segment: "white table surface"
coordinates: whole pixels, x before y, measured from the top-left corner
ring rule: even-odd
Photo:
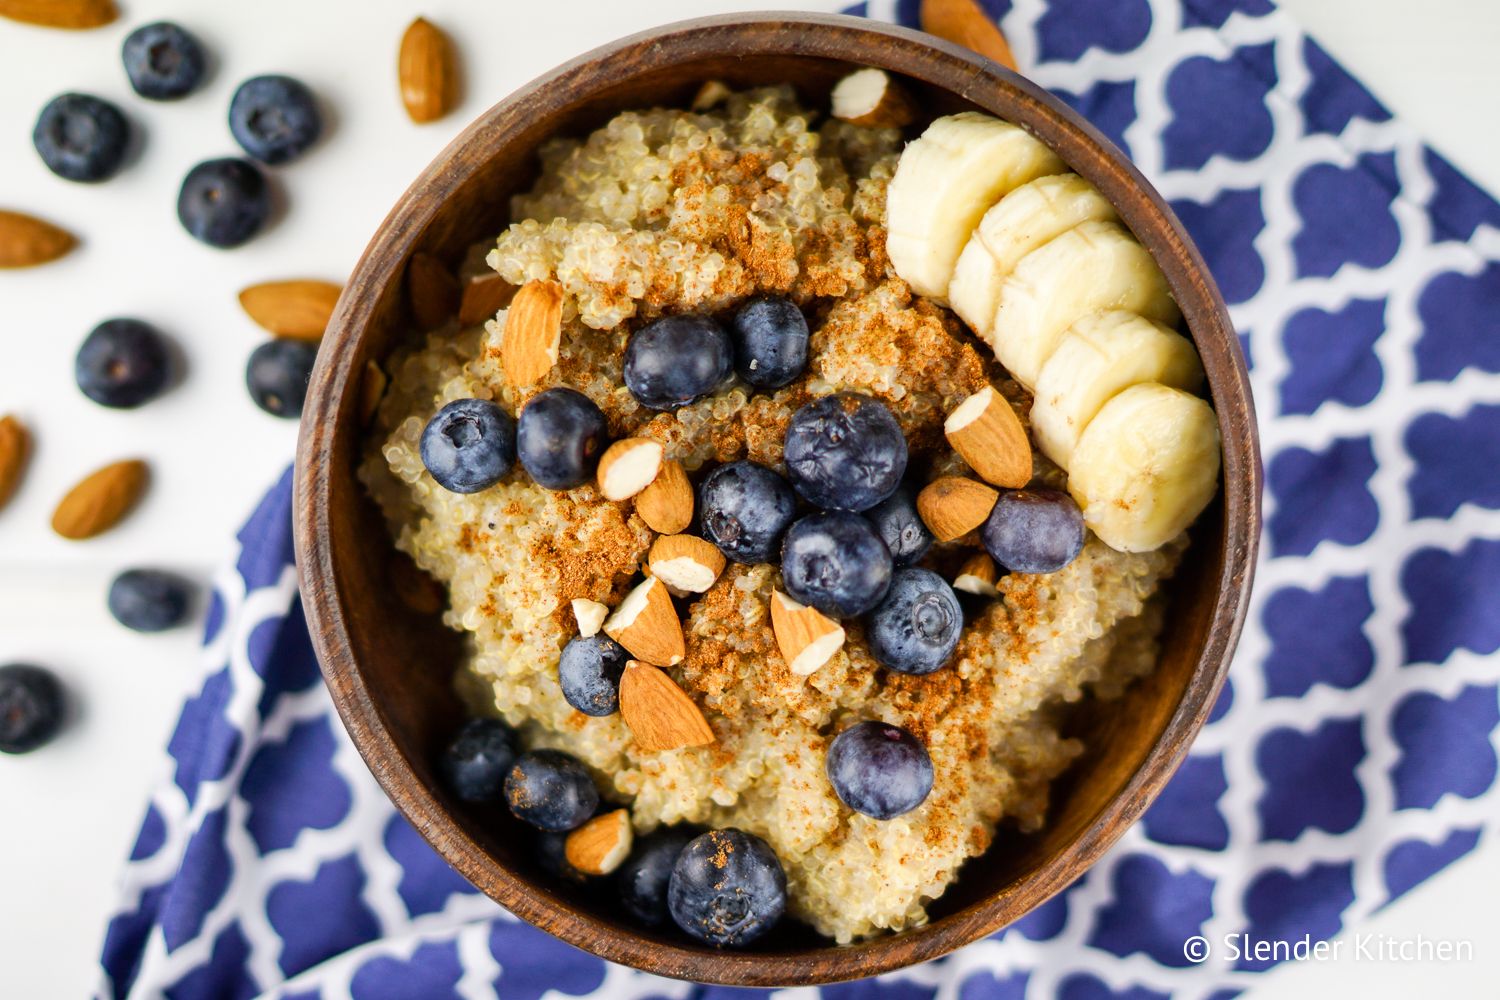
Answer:
[[[551,0],[541,3],[458,0],[258,0],[254,3],[121,0],[127,17],[107,29],[78,34],[0,25],[0,201],[55,219],[84,236],[86,245],[63,262],[29,272],[0,273],[0,412],[18,412],[37,430],[38,452],[22,492],[0,518],[0,661],[29,660],[54,667],[79,697],[81,715],[51,748],[25,758],[0,758],[0,995],[31,1000],[85,995],[96,984],[96,958],[119,864],[126,856],[182,697],[196,679],[196,627],[158,638],[132,635],[108,618],[102,598],[111,575],[128,564],[162,564],[204,579],[229,554],[233,532],[292,455],[296,427],[256,411],[243,389],[243,361],[263,336],[240,311],[234,294],[253,281],[312,275],[340,281],[395,198],[458,129],[500,96],[568,57],[630,31],[695,14],[768,6],[751,0]],[[1500,4],[1487,0],[1283,0],[1284,5],[1393,108],[1484,185],[1500,191],[1500,142],[1494,94],[1500,89]],[[173,207],[181,175],[197,160],[235,152],[223,114],[237,81],[266,71],[286,71],[305,79],[336,108],[328,140],[303,162],[277,172],[291,207],[273,229],[241,250],[219,254],[194,243],[176,224]],[[1492,891],[1500,882],[1500,847],[1489,837],[1483,847],[1359,928],[1404,937],[1471,939],[1475,960],[1464,964],[1301,963],[1271,971],[1250,993],[1258,997],[1322,997],[1336,987],[1370,996],[1493,995],[1500,980],[1500,940]],[[160,324],[186,351],[190,372],[183,386],[138,412],[105,411],[82,398],[71,380],[72,355],[86,330],[110,315],[139,315]],[[36,112],[52,95],[73,88],[117,98],[149,136],[139,160],[107,185],[71,185],[44,170],[27,141]],[[120,41],[131,26],[155,19],[178,19],[201,36],[217,62],[207,90],[180,104],[150,104],[130,95],[118,58]],[[418,128],[405,121],[394,89],[394,50],[405,24],[420,11],[454,32],[465,59],[466,91],[461,109],[440,123]],[[63,542],[45,528],[55,499],[84,471],[128,455],[150,459],[155,480],[145,505],[119,530],[87,544]],[[783,7],[836,10],[837,0],[780,0]]]

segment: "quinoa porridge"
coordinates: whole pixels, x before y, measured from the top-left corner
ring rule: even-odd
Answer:
[[[658,664],[703,713],[715,742],[661,751],[644,751],[621,713],[588,716],[570,704],[559,681],[559,655],[580,630],[574,600],[616,608],[637,583],[657,535],[629,501],[607,500],[593,481],[562,491],[541,486],[518,465],[485,490],[460,494],[438,485],[422,460],[423,429],[445,403],[488,399],[513,416],[542,390],[567,385],[603,411],[609,438],[653,440],[697,482],[713,468],[745,458],[785,473],[784,438],[797,409],[839,390],[873,396],[893,413],[909,447],[908,475],[919,483],[972,473],[945,440],[945,420],[964,400],[993,385],[1030,431],[1031,394],[936,296],[916,294],[887,255],[887,196],[902,153],[902,131],[827,119],[802,107],[788,87],[735,93],[708,111],[653,110],[624,112],[587,138],[554,140],[542,147],[540,181],[512,203],[513,224],[466,262],[464,276],[495,272],[512,286],[554,281],[561,291],[561,334],[554,364],[529,385],[512,385],[503,368],[507,313],[467,329],[454,322],[427,332],[421,345],[394,358],[360,475],[383,509],[398,546],[449,591],[445,623],[467,635],[468,651],[458,687],[477,714],[504,717],[525,749],[557,748],[583,761],[604,799],[626,809],[637,836],[676,823],[745,830],[769,843],[785,872],[787,912],[841,943],[918,925],[964,864],[1009,830],[1032,831],[1045,822],[1049,784],[1083,749],[1059,731],[1064,707],[1085,697],[1111,698],[1154,667],[1163,613],[1158,591],[1187,544],[1182,533],[1144,551],[1118,551],[1091,531],[1077,556],[1056,572],[999,575],[996,598],[967,601],[961,635],[944,668],[920,675],[883,668],[872,654],[863,618],[848,618],[838,651],[806,676],[790,669],[770,620],[773,592],[785,586],[777,564],[728,562],[706,592],[677,595],[684,645],[680,662]],[[665,315],[725,313],[765,292],[788,298],[804,311],[811,333],[804,376],[774,391],[754,390],[741,380],[677,409],[648,410],[626,389],[621,362],[630,335]],[[933,784],[920,805],[888,820],[845,806],[824,770],[832,737],[861,719],[898,725],[926,746]],[[949,580],[976,548],[971,534],[935,545],[922,563]],[[1037,483],[1062,489],[1068,474],[1039,451],[1034,456]]]

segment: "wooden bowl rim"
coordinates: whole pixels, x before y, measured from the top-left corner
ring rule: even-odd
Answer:
[[[1147,807],[1174,771],[1214,705],[1245,617],[1259,539],[1261,468],[1246,365],[1221,297],[1200,255],[1170,207],[1119,151],[1074,112],[1028,80],[969,51],[912,30],[857,17],[775,11],[696,18],[631,35],[579,56],[517,90],[470,124],[403,194],[365,250],[335,311],[313,375],[300,431],[295,477],[295,540],[306,614],[315,650],[336,707],[357,749],[395,805],[450,865],[510,911],[567,942],[605,959],[661,975],[698,982],[761,987],[829,983],[880,974],[941,956],[1006,926],[1072,882],[1097,860]],[[823,58],[876,66],[927,82],[1033,131],[1108,197],[1166,273],[1199,349],[1224,433],[1224,559],[1204,648],[1164,731],[1128,783],[1067,847],[1004,890],[925,926],[855,944],[773,954],[699,950],[647,938],[555,899],[483,851],[415,774],[389,736],[385,711],[374,701],[351,651],[344,600],[330,540],[330,461],[338,421],[354,419],[357,347],[385,287],[401,278],[402,268],[440,205],[427,191],[449,189],[466,176],[462,154],[495,148],[540,109],[554,112],[635,75],[632,64],[615,56],[650,46],[653,68],[729,53]],[[567,101],[549,107],[548,94],[570,94]]]

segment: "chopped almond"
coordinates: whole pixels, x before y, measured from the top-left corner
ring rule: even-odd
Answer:
[[[845,639],[845,629],[814,608],[803,605],[778,590],[773,592],[771,600],[771,618],[774,633],[783,658],[792,672],[803,676],[811,674],[825,664],[841,649]]]
[[[607,875],[616,870],[629,855],[633,841],[633,830],[627,809],[620,809],[595,817],[568,834],[564,843],[564,853],[568,863],[581,872],[592,875]]]
[[[997,564],[987,553],[976,553],[963,563],[953,583],[954,589],[985,597],[995,598],[999,596],[997,585],[999,574]]]
[[[704,593],[713,585],[725,567],[725,557],[714,544],[696,536],[684,534],[658,536],[648,555],[648,564],[653,575],[672,588],[688,593]]]
[[[695,504],[693,490],[682,465],[674,460],[665,460],[655,479],[636,497],[636,511],[651,529],[661,534],[668,535],[682,532],[691,525]]]
[[[664,666],[679,663],[685,655],[685,644],[680,622],[665,583],[653,576],[649,577],[632,590],[604,623],[601,629],[638,659]]]
[[[905,127],[916,118],[916,105],[907,93],[885,71],[875,68],[862,68],[842,78],[831,92],[832,115],[856,125],[871,127]]]
[[[575,599],[570,603],[581,635],[586,638],[596,635],[600,630],[609,613],[608,607],[599,602],[586,599]]]
[[[663,463],[663,448],[660,443],[647,438],[634,437],[616,441],[607,448],[600,458],[597,475],[600,492],[607,499],[617,501],[627,499],[642,492],[657,478]]]
[[[1024,428],[1008,401],[992,387],[988,386],[963,401],[945,420],[944,431],[948,441],[964,460],[985,480],[996,487],[1022,488],[1031,480],[1033,471],[1032,449]]]

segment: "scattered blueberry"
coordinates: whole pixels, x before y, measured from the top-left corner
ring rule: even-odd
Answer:
[[[745,382],[760,389],[776,389],[786,386],[803,373],[807,365],[809,328],[802,311],[790,300],[780,297],[758,297],[744,304],[735,314],[732,327],[736,370]]]
[[[733,369],[733,352],[729,337],[714,319],[700,315],[677,315],[660,319],[635,332],[626,346],[623,370],[624,382],[634,398],[649,409],[670,410],[686,405],[715,390],[729,378]]]
[[[935,539],[918,514],[915,501],[918,490],[912,483],[904,483],[889,497],[865,512],[865,516],[873,525],[890,552],[895,566],[900,567],[917,563],[927,553]]]
[[[1085,525],[1079,506],[1067,493],[1047,488],[1003,490],[980,532],[983,545],[996,562],[1013,573],[1052,573],[1064,568],[1080,553],[1085,541]]]
[[[103,181],[115,175],[123,164],[129,142],[130,126],[123,114],[114,104],[88,94],[66,93],[55,98],[44,107],[33,130],[33,142],[42,161],[53,173],[68,180],[88,182]]]
[[[770,930],[785,912],[787,891],[784,871],[773,850],[760,837],[732,828],[707,832],[689,842],[679,854],[668,885],[669,912],[677,925],[694,938],[715,946],[739,947],[749,944]]]
[[[426,425],[420,441],[420,453],[424,465],[440,485],[452,492],[465,494],[479,492],[493,485],[511,469],[516,457],[516,424],[512,417],[493,402],[479,399],[457,399],[445,405]]]
[[[638,842],[634,850],[617,872],[617,884],[622,905],[629,915],[642,925],[649,927],[659,926],[669,921],[668,890],[671,876],[677,860],[682,851],[693,838],[693,834],[686,830],[669,828],[659,830]]]
[[[590,637],[574,637],[563,649],[559,663],[559,679],[563,695],[571,706],[589,716],[602,717],[614,714],[618,709],[618,687],[629,655],[623,647],[602,632]]]
[[[36,749],[51,740],[61,726],[64,713],[64,697],[62,687],[55,675],[43,668],[24,664],[0,665],[0,753],[22,754]]]
[[[252,353],[247,364],[246,383],[253,400],[262,410],[275,416],[296,419],[301,415],[313,366],[316,359],[317,345],[305,341],[286,339],[274,339],[259,346]]]
[[[504,782],[505,798],[511,810],[518,818],[545,831],[559,832],[574,829],[592,816],[599,801],[597,790],[589,773],[577,758],[558,750],[542,749],[521,755],[515,762]]]
[[[785,458],[791,482],[799,494],[818,507],[831,510],[864,511],[887,499],[900,485],[907,466],[908,448],[900,427],[888,408],[874,398],[856,393],[837,393],[804,405],[791,418],[785,438]]]
[[[566,858],[566,845],[569,831],[540,831],[537,836],[537,848],[536,853],[538,862],[544,870],[555,877],[564,881],[581,883],[587,880],[587,875],[576,868]]]
[[[477,718],[467,721],[446,749],[440,763],[440,770],[448,788],[460,799],[467,802],[494,802],[500,800],[506,777],[516,759],[515,736],[511,728],[501,720],[492,718]]]
[[[732,561],[748,564],[768,563],[774,559],[783,534],[794,518],[796,501],[792,488],[773,470],[746,459],[718,467],[704,479],[699,490],[698,507],[703,537],[712,542]]]
[[[908,674],[928,674],[945,665],[956,647],[963,627],[962,607],[952,587],[938,574],[922,568],[908,567],[895,572],[888,594],[868,616],[866,633],[871,654],[886,668]]]
[[[169,100],[183,97],[197,87],[202,80],[205,68],[204,52],[197,38],[176,24],[165,22],[156,22],[138,28],[126,37],[122,52],[126,73],[134,90],[142,97],[155,100]]]
[[[161,394],[168,386],[171,376],[171,356],[165,339],[154,327],[137,319],[118,318],[105,321],[93,329],[84,340],[75,358],[75,379],[81,391],[90,399],[102,405],[115,408],[131,408],[139,406]]]
[[[186,619],[191,602],[193,587],[186,579],[165,571],[145,569],[132,569],[121,573],[111,583],[107,597],[107,606],[113,617],[122,625],[135,631],[148,633],[164,631],[179,625]]]
[[[607,427],[603,413],[587,396],[571,388],[559,387],[543,391],[529,401],[521,411],[517,431],[517,450],[521,464],[536,483],[549,489],[562,490],[579,486],[592,476],[605,443]]]
[[[912,811],[924,801],[933,786],[934,770],[929,753],[920,741],[905,729],[875,721],[864,721],[851,726],[838,734],[830,744],[825,761],[826,771],[835,793],[850,809],[881,821]]]
[[[891,581],[893,566],[891,554],[868,520],[858,515],[845,512],[828,512],[803,517],[788,530],[782,548],[782,576],[787,593],[796,600],[835,617],[859,616],[874,607],[885,597]]]
[[[233,136],[249,156],[268,164],[283,164],[303,154],[318,138],[322,129],[321,117],[313,93],[301,81],[282,75],[267,75],[252,78],[241,84],[232,98],[229,111],[229,125]]]
[[[268,219],[271,208],[269,186],[263,174],[254,164],[242,159],[223,158],[201,162],[189,172],[180,190],[177,208],[179,220],[186,230],[198,240],[215,247],[228,248],[239,246],[254,236]]]

